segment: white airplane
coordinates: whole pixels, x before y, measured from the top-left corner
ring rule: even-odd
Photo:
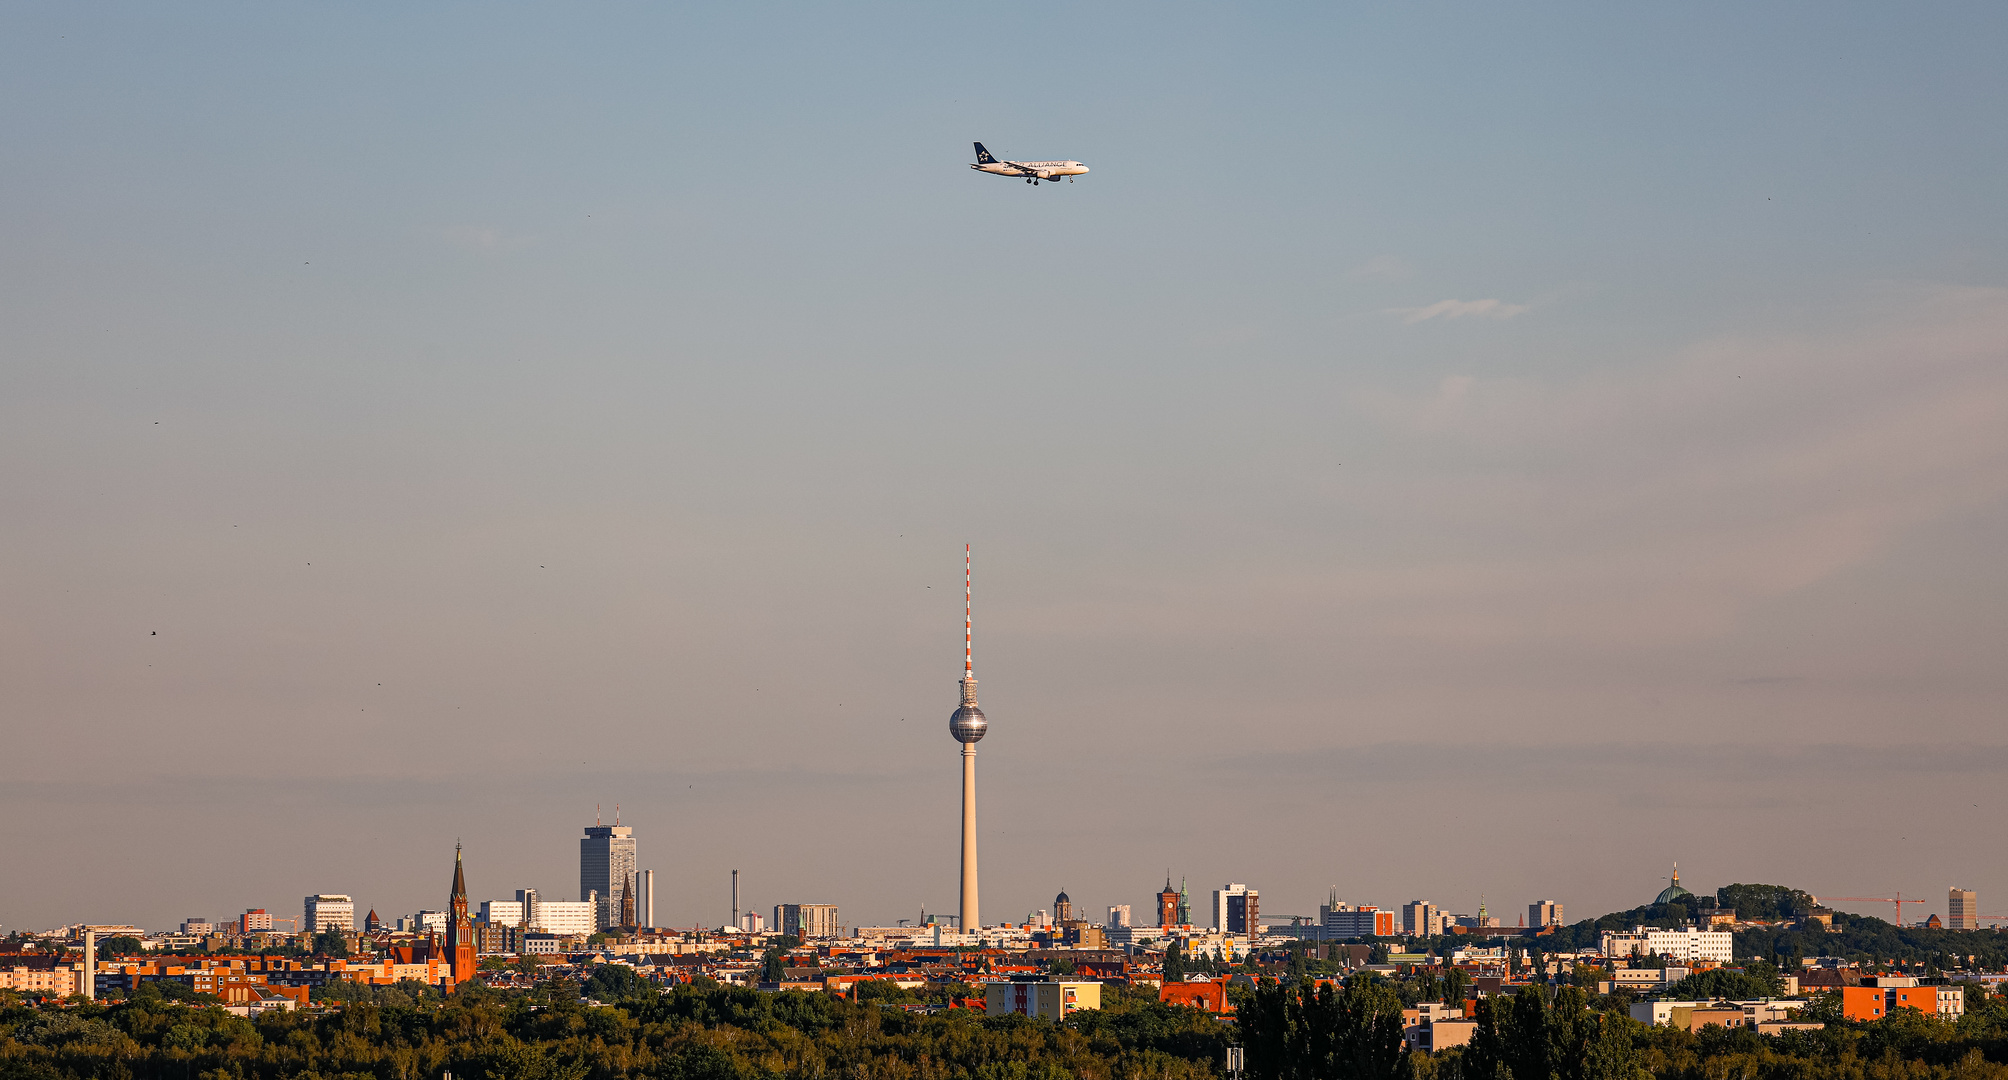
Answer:
[[[994,175],[1023,178],[1029,183],[1036,184],[1041,180],[1057,182],[1057,178],[1065,176],[1071,184],[1073,176],[1089,173],[1089,168],[1077,161],[1010,161],[995,159],[981,142],[974,143],[977,161],[970,168]]]

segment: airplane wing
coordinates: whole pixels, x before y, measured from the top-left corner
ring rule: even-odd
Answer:
[[[1037,175],[1040,170],[1033,166],[1013,161],[998,159],[998,163],[1012,166],[1025,175]]]

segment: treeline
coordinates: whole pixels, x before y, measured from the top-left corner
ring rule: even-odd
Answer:
[[[662,994],[652,986],[604,1007],[582,1006],[578,983],[556,983],[507,997],[470,986],[442,1000],[355,1002],[328,1013],[269,1011],[251,1020],[142,992],[126,1003],[37,1009],[17,1005],[0,1011],[0,1080],[366,1080],[436,1080],[447,1070],[460,1080],[612,1080],[634,1076],[677,1080],[764,1080],[783,1077],[859,1080],[1198,1080],[1216,1074],[1232,1029],[1198,1010],[1159,1005],[1153,995],[1114,993],[1105,1009],[1064,1026],[1021,1017],[987,1018],[970,1009],[927,1014],[816,993],[768,993],[725,987],[681,987]]]
[[[1529,986],[1510,997],[1480,999],[1469,1044],[1430,1055],[1409,1053],[1400,1039],[1400,995],[1381,979],[1350,979],[1343,987],[1266,984],[1240,997],[1240,1020],[1250,1080],[1872,1080],[2008,1080],[2008,1001],[1990,994],[1956,1023],[1904,1009],[1875,1022],[1853,1023],[1835,1018],[1821,1029],[1762,1036],[1748,1028],[1707,1027],[1698,1033],[1640,1024],[1618,1010],[1601,1009],[1581,988]]]
[[[448,1070],[459,1080],[795,1080],[1213,1080],[1224,1073],[1229,1046],[1245,1047],[1248,1080],[2008,1080],[2008,1000],[1976,991],[1966,1016],[1955,1023],[1905,1010],[1871,1023],[1847,1023],[1828,1011],[1823,1029],[1772,1036],[1709,1027],[1699,1034],[1644,1026],[1576,987],[1533,987],[1478,1003],[1476,1035],[1467,1046],[1430,1055],[1410,1054],[1403,1045],[1401,1008],[1417,990],[1368,973],[1335,985],[1293,980],[1234,989],[1239,1024],[1224,1023],[1201,1010],[1160,1005],[1151,991],[1107,987],[1103,1009],[1075,1014],[1065,1024],[958,1009],[929,1014],[900,1008],[896,1000],[848,1000],[819,993],[767,993],[710,985],[660,990],[608,965],[587,984],[555,980],[530,991],[502,993],[471,984],[445,997],[421,986],[375,988],[325,1012],[270,1011],[251,1021],[199,1002],[170,1001],[149,983],[128,1002],[57,1007],[0,1006],[0,1080],[436,1080]],[[890,986],[872,989],[893,998],[909,997]]]

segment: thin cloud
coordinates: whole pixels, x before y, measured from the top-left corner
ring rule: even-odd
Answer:
[[[1424,307],[1387,309],[1387,314],[1400,316],[1405,324],[1411,325],[1437,318],[1451,320],[1469,317],[1508,319],[1524,313],[1531,309],[1527,305],[1511,304],[1495,298],[1465,301],[1452,299],[1442,300]]]

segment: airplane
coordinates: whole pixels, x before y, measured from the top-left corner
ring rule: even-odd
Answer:
[[[1031,161],[1023,162],[998,160],[979,142],[975,142],[976,163],[969,166],[973,169],[995,175],[1024,178],[1027,182],[1035,185],[1041,180],[1056,182],[1063,175],[1072,183],[1074,176],[1089,173],[1089,168],[1077,161]]]

